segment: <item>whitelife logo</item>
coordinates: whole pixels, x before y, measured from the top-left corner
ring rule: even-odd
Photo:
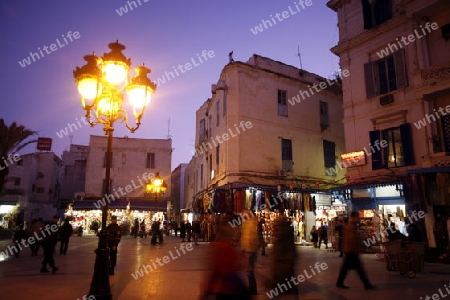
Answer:
[[[429,33],[431,33],[431,30],[435,30],[439,29],[439,25],[435,22],[431,23],[427,22],[424,29],[421,24],[420,26],[421,30],[423,34],[424,35],[420,35],[420,33],[416,30],[414,30],[414,34],[409,34],[408,37],[403,36],[400,40],[396,37],[397,43],[398,44],[393,44],[389,43],[387,47],[377,52],[377,54],[381,59],[387,56],[400,49],[396,46],[398,45],[402,49],[404,44],[406,46],[413,42],[425,36]],[[424,30],[426,29],[427,31]]]
[[[276,18],[279,22],[281,22],[286,19],[296,14],[308,7],[312,5],[312,0],[307,0],[305,1],[301,0],[297,1],[299,2],[294,2],[295,8],[296,9],[292,9],[292,7],[288,6],[289,11],[284,11],[280,14],[281,13],[276,13],[274,18],[272,14],[270,16],[270,20],[266,20],[262,19],[260,24],[250,29],[253,34],[256,35],[263,32],[264,30],[269,28],[277,24]]]
[[[79,32],[77,31],[71,32],[73,31],[69,31],[65,37],[64,33],[62,36],[65,43],[65,44],[61,43],[58,37],[56,40],[56,44],[54,43],[49,46],[49,47],[45,45],[42,50],[39,46],[38,48],[38,52],[40,53],[36,53],[30,52],[29,56],[21,61],[18,62],[21,67],[24,68],[29,65],[33,62],[42,58],[45,56],[43,52],[44,50],[46,54],[50,54],[63,47],[69,44],[70,43],[66,40],[69,39],[71,43],[72,42],[77,39],[81,37]]]

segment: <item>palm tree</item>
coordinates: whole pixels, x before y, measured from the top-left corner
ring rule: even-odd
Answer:
[[[37,131],[33,131],[24,127],[23,125],[18,125],[15,121],[9,126],[5,124],[4,119],[0,119],[0,166],[2,167],[0,171],[0,193],[3,189],[7,175],[9,174],[9,169],[3,160],[7,160],[9,154],[15,154],[23,148],[28,145],[37,142],[37,139],[25,141],[30,137],[37,134]]]

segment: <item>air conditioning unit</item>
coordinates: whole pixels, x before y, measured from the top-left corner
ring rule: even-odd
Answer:
[[[277,176],[286,176],[286,172],[287,173],[285,170],[281,169],[277,170]]]
[[[83,200],[85,196],[85,193],[83,192],[78,192],[74,193],[74,198],[77,200]]]
[[[380,105],[383,106],[390,104],[394,102],[394,98],[392,94],[388,94],[388,95],[381,96],[379,100],[380,101]]]

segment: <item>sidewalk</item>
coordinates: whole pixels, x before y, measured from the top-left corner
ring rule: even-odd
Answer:
[[[164,245],[150,246],[150,238],[145,239],[124,236],[119,247],[118,263],[114,275],[109,277],[113,299],[124,300],[163,299],[199,299],[201,283],[207,271],[206,263],[209,244],[201,242],[199,246],[193,245],[193,250],[179,256],[141,277],[134,279],[132,275],[141,268],[143,264],[147,265],[180,249],[180,238],[166,236]],[[376,258],[376,254],[364,254],[362,258],[371,281],[378,289],[374,291],[365,291],[354,270],[350,272],[345,282],[351,289],[344,290],[336,288],[335,284],[342,259],[338,257],[339,253],[306,246],[297,246],[298,260],[295,274],[304,274],[305,270],[309,272],[316,262],[327,264],[327,269],[301,283],[299,287],[301,299],[311,300],[315,299],[366,300],[395,299],[402,300],[423,298],[438,293],[438,289],[450,283],[449,275],[450,267],[446,265],[425,263],[425,272],[411,279],[386,270],[384,262]],[[44,299],[48,300],[81,299],[89,290],[95,258],[94,251],[97,245],[97,238],[93,236],[71,237],[67,256],[55,254],[55,261],[60,270],[57,274],[44,274],[38,273],[43,256],[31,257],[29,249],[25,249],[20,258],[8,258],[0,262],[0,275],[1,299]],[[268,257],[257,257],[256,276],[259,294],[253,299],[269,299],[266,294],[270,289],[266,285],[271,275],[271,246],[267,250]],[[0,252],[4,251],[10,241],[0,241]],[[241,273],[242,277],[247,284],[245,273]],[[283,295],[275,299],[283,299]]]

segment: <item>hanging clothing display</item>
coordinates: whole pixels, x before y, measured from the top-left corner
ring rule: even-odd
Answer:
[[[310,194],[307,193],[303,193],[303,200],[304,210],[307,211],[311,211],[311,199]]]

